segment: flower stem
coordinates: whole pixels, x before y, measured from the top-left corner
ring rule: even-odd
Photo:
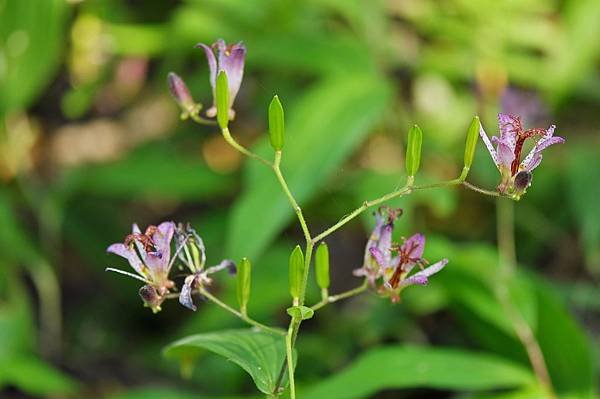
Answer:
[[[319,302],[310,307],[315,311],[320,309],[328,304],[357,295],[367,290],[368,286],[368,281],[366,278],[363,283],[359,286],[355,288],[341,293],[336,295],[329,296],[324,298]]]
[[[293,318],[292,319],[285,338],[286,346],[286,361],[287,365],[288,375],[290,390],[290,399],[295,399],[296,397],[295,386],[293,354],[293,349],[295,342],[295,336],[300,323],[300,322]]]
[[[241,145],[232,137],[230,132],[228,128],[221,129],[223,136],[227,143],[243,154],[249,157],[256,159],[269,167],[274,166],[270,162]]]
[[[495,292],[498,299],[507,315],[518,338],[525,349],[534,372],[539,383],[544,390],[548,399],[556,399],[555,394],[542,350],[531,328],[513,301],[508,288],[517,266],[514,233],[514,205],[511,201],[497,200],[497,236],[500,259],[500,279],[496,280]]]
[[[267,326],[259,322],[254,320],[246,315],[240,312],[226,304],[214,296],[204,288],[200,288],[199,293],[205,297],[212,302],[229,312],[233,314],[239,318],[247,323],[265,331],[280,335],[284,335],[285,333],[278,329]]]
[[[282,152],[276,150],[274,162],[271,166],[278,180],[292,207],[296,213],[303,232],[305,238],[307,243],[311,241],[311,237],[309,229],[301,208],[298,204],[290,190],[284,177],[281,171],[280,167]]]

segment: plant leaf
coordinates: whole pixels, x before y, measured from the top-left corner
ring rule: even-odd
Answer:
[[[301,397],[305,399],[319,398],[338,399],[366,398],[383,389],[424,387],[462,391],[480,390],[523,387],[535,384],[534,376],[526,369],[521,366],[491,355],[455,349],[447,349],[405,346],[373,349],[360,357],[343,371],[303,392]]]
[[[251,375],[258,389],[262,392],[268,394],[272,393],[275,389],[280,370],[286,356],[284,337],[279,335],[266,332],[247,329],[238,329],[193,335],[182,339],[173,343],[164,350],[165,356],[187,362],[191,361],[203,350],[208,350],[224,357],[240,366]]]

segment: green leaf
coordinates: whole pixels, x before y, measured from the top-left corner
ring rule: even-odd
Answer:
[[[240,366],[251,375],[258,389],[262,392],[268,394],[275,390],[280,370],[286,356],[284,336],[260,331],[244,329],[229,330],[203,334],[192,335],[175,342],[166,348],[164,352],[167,357],[176,358],[185,362],[191,361],[203,350],[208,350],[224,357]]]
[[[313,197],[331,173],[345,161],[368,134],[370,130],[381,117],[388,98],[389,91],[383,80],[371,75],[345,75],[320,83],[307,93],[288,113],[286,149],[282,162],[282,169],[291,190],[301,205]],[[237,257],[247,256],[251,258],[257,257],[290,220],[294,213],[271,171],[261,165],[249,164],[247,189],[235,204],[230,220],[227,247],[230,256]],[[262,145],[259,152],[268,153],[268,146]]]
[[[348,367],[339,373],[307,390],[300,395],[303,399],[323,398],[334,399],[349,399],[370,397],[377,392],[386,389],[396,389],[422,387],[463,391],[501,389],[522,387],[535,384],[535,379],[529,371],[521,366],[488,354],[474,353],[462,350],[406,346],[374,349],[362,355]]]
[[[38,396],[40,395],[47,396],[73,393],[77,388],[77,383],[66,375],[40,360],[32,356],[23,357],[19,356],[8,360],[0,364],[0,386],[3,384],[9,384],[15,386],[24,392]]]
[[[467,134],[465,146],[464,157],[464,167],[468,173],[468,171],[472,164],[475,154],[478,140],[479,136],[480,126],[480,121],[478,116],[475,116],[472,121],[468,129]],[[466,172],[464,176],[466,178]]]
[[[31,103],[48,82],[59,66],[61,48],[64,43],[63,32],[67,14],[67,3],[63,0],[46,0],[36,3],[34,7],[31,2],[19,1],[2,2],[1,6],[2,22],[0,26],[0,41],[2,45],[0,49],[0,114],[13,110],[26,107]]]

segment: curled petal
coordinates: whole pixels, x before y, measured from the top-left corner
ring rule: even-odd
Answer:
[[[199,43],[194,47],[203,49],[206,55],[208,61],[209,69],[209,80],[212,88],[213,94],[213,99],[215,96],[216,85],[217,71],[217,61],[214,53],[212,48],[202,43]]]
[[[491,156],[493,161],[498,168],[499,168],[499,164],[497,154],[489,138],[481,125],[480,130],[480,136],[482,139]]]
[[[134,249],[127,246],[122,243],[115,243],[107,248],[107,252],[115,254],[127,259],[132,268],[139,274],[144,277],[145,277],[143,272],[144,266],[138,255]]]
[[[239,43],[233,45],[222,54],[219,54],[219,69],[225,71],[227,75],[229,88],[229,106],[231,107],[240,88],[243,77],[246,49],[244,45],[240,43]]]
[[[408,278],[402,281],[398,286],[399,288],[403,288],[412,285],[427,285],[428,283],[428,278],[425,276],[421,276],[415,275],[413,276]]]
[[[429,277],[437,273],[443,269],[446,265],[448,263],[448,259],[443,259],[438,262],[434,264],[415,274],[413,277],[422,276]]]
[[[193,311],[196,311],[197,309],[192,300],[192,295],[193,287],[197,278],[197,275],[190,275],[186,277],[186,278],[182,287],[181,292],[179,296],[179,302],[184,306],[188,308]]]
[[[552,137],[555,129],[555,125],[551,125],[546,131],[545,135],[539,140],[526,157],[521,164],[521,169],[531,171],[537,167],[540,163],[542,158],[541,152],[548,147],[554,144],[561,144],[565,142],[564,138],[560,137]]]
[[[417,233],[406,240],[403,244],[401,248],[402,251],[409,251],[409,257],[415,259],[421,259],[424,253],[425,237],[422,233]]]

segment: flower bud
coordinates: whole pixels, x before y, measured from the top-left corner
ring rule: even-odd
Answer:
[[[471,166],[474,159],[476,148],[477,143],[479,136],[480,126],[480,122],[478,116],[475,116],[472,121],[468,129],[467,134],[465,146],[464,157],[464,167],[463,172],[464,176],[461,175],[461,178],[466,178],[466,175]]]
[[[228,83],[228,79],[226,74],[224,70],[221,70],[217,76],[216,89],[216,97],[217,119],[218,124],[221,129],[225,129],[228,127],[229,117],[229,100]]]
[[[238,267],[237,284],[237,298],[240,309],[242,314],[247,314],[247,304],[250,296],[251,288],[251,263],[247,258],[243,258],[240,263]]]
[[[275,151],[281,151],[284,144],[284,111],[281,103],[277,95],[275,95],[272,100],[269,106],[268,114],[269,124],[269,132],[271,145]]]
[[[322,289],[328,289],[330,284],[329,259],[329,253],[327,244],[323,241],[319,246],[316,252],[315,259],[315,264],[316,278],[318,286]]]
[[[290,294],[294,300],[294,302],[297,302],[300,296],[302,281],[303,274],[304,270],[304,256],[300,246],[297,245],[292,252],[289,259],[289,284]]]
[[[187,86],[181,77],[171,71],[168,75],[168,84],[169,90],[171,94],[183,112],[181,117],[186,118],[190,114],[199,111],[199,107],[194,101]]]
[[[406,167],[407,173],[409,177],[415,176],[419,168],[421,155],[422,137],[422,131],[416,124],[409,130],[408,137],[406,155]]]

